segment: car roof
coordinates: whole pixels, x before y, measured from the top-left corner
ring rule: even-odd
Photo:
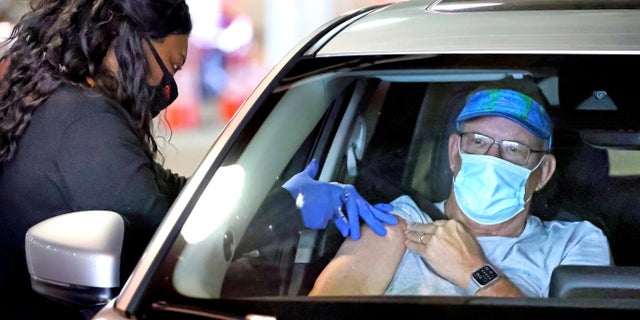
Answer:
[[[422,0],[400,2],[389,5],[374,7],[344,22],[340,30],[324,37],[314,53],[318,56],[368,55],[377,54],[496,53],[587,53],[591,52],[616,54],[621,53],[640,52],[640,3],[636,1],[551,1],[543,0],[489,1],[467,0],[426,1]]]

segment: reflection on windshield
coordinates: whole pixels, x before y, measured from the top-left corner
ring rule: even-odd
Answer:
[[[231,212],[232,206],[235,206],[240,197],[246,175],[244,169],[238,165],[232,165],[224,167],[220,167],[213,178],[211,182],[204,192],[189,218],[182,229],[181,233],[187,243],[192,244],[196,244],[210,235],[225,220],[220,217],[220,213]]]

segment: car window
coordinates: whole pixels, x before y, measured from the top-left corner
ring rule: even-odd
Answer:
[[[608,150],[608,156],[610,165],[610,169],[609,174],[612,176],[640,176],[640,166],[635,165],[640,163],[640,151],[634,150]]]
[[[295,85],[287,91],[248,141],[242,145],[242,150],[217,171],[194,208],[181,233],[186,245],[174,273],[174,283],[177,290],[186,295],[191,296],[216,297],[221,287],[224,273],[208,273],[201,269],[225,270],[237,244],[244,236],[245,232],[256,232],[256,230],[245,231],[268,194],[278,181],[279,177],[314,129],[320,123],[331,103],[327,80],[322,78]],[[263,234],[249,234],[248,237],[267,236]]]
[[[586,143],[580,138],[581,131],[601,115],[602,110],[573,111],[566,114],[561,108],[566,101],[583,101],[586,97],[566,97],[577,92],[594,92],[593,88],[563,89],[567,68],[587,63],[590,57],[529,55],[484,55],[408,57],[354,63],[347,68],[344,63],[354,58],[316,60],[313,68],[321,72],[305,73],[294,68],[263,104],[255,107],[254,113],[225,150],[220,167],[211,169],[212,177],[206,180],[175,241],[153,278],[147,299],[152,301],[169,296],[203,299],[274,296],[306,296],[323,267],[330,261],[343,239],[333,224],[321,231],[303,228],[298,211],[285,207],[283,199],[274,196],[285,181],[298,172],[314,157],[320,161],[319,180],[353,184],[370,203],[389,202],[403,194],[411,195],[418,204],[444,201],[450,191],[452,178],[447,159],[447,139],[454,130],[454,121],[467,94],[480,84],[510,78],[537,82],[550,105],[550,112],[557,123],[554,147],[564,172],[535,200],[536,214],[545,219],[559,218],[559,212],[572,211],[572,219],[589,220],[606,231],[612,244],[614,257],[619,264],[634,264],[638,260],[622,246],[631,233],[609,219],[614,215],[600,212],[616,194],[638,192],[635,177],[640,177],[636,151],[628,151],[629,146],[616,145],[615,140],[597,145]],[[596,207],[585,201],[586,194],[602,204]],[[617,197],[615,201],[631,205],[635,199]],[[628,112],[622,102],[616,112]],[[640,129],[640,124],[630,124],[628,129]],[[637,222],[624,228],[637,228]]]

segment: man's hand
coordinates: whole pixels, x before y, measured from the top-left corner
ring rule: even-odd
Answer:
[[[323,182],[318,181],[314,179],[318,171],[317,159],[313,159],[302,172],[295,175],[282,186],[292,195],[303,216],[303,221],[305,226],[312,229],[323,229],[331,219],[344,237],[351,235],[352,239],[356,240],[360,238],[360,225],[359,218],[363,219],[375,233],[382,236],[386,235],[386,230],[383,224],[395,225],[398,221],[395,216],[389,213],[393,208],[391,204],[381,203],[372,206],[359,194],[353,185]]]
[[[408,249],[422,256],[429,265],[442,277],[464,288],[466,287],[472,273],[487,262],[481,247],[475,238],[462,224],[455,220],[436,220],[436,222],[424,224],[418,223],[409,224],[406,233],[407,239],[405,243]]]

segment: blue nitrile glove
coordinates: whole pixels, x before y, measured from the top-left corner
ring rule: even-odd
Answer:
[[[382,236],[386,234],[386,230],[382,222],[392,225],[397,224],[397,219],[389,212],[393,209],[392,205],[384,203],[371,205],[359,194],[353,186],[335,183],[321,182],[314,179],[318,171],[317,159],[313,159],[302,172],[295,175],[282,186],[295,198],[296,205],[302,213],[304,225],[312,229],[321,229],[326,227],[329,221],[332,220],[345,238],[350,234],[353,240],[357,240],[360,236],[359,216],[363,219],[375,233]],[[343,214],[343,209],[347,210],[348,218]]]
[[[342,204],[346,207],[348,218],[350,232],[352,239],[356,240],[360,238],[360,226],[359,217],[363,219],[372,230],[377,234],[381,236],[386,235],[386,229],[381,222],[392,225],[397,224],[398,220],[394,215],[389,213],[393,208],[392,204],[382,203],[372,205],[367,202],[357,191],[353,185],[342,185],[344,192],[344,196]],[[340,225],[346,223],[345,219],[340,219],[340,223],[336,221],[339,219],[334,219],[336,226],[346,238],[346,227]]]

